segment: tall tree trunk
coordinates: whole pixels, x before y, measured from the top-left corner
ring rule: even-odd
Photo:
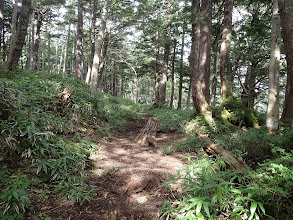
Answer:
[[[92,92],[96,92],[99,86],[102,76],[99,71],[100,64],[102,59],[102,47],[103,41],[106,31],[106,18],[108,13],[109,1],[110,0],[105,0],[104,5],[102,10],[101,19],[101,23],[98,36],[96,43],[95,53],[94,56],[92,69],[91,84],[91,90]]]
[[[206,102],[205,97],[203,93],[201,81],[200,82],[199,65],[200,35],[200,20],[198,15],[199,5],[199,0],[192,0],[191,17],[192,15],[192,42],[190,54],[190,68],[191,82],[192,94],[195,110],[200,113],[204,113],[206,112],[208,107],[208,103]]]
[[[164,54],[162,70],[160,83],[159,92],[159,102],[164,103],[165,103],[166,93],[166,89],[168,77],[167,76],[168,71],[168,67],[170,48],[170,37],[171,21],[169,21],[165,29],[166,34],[166,38],[164,46]]]
[[[68,30],[66,44],[65,52],[64,57],[63,75],[63,76],[67,75],[68,63],[69,48],[70,38],[71,29],[71,25],[69,23],[68,28]]]
[[[5,2],[4,0],[0,0],[0,55],[3,47],[2,42],[3,33],[4,21],[4,2]]]
[[[186,108],[187,110],[190,109],[190,103],[192,90],[191,85],[191,78],[189,81],[188,94],[187,95]]]
[[[75,78],[78,79],[82,79],[83,62],[82,57],[83,59],[83,0],[79,0],[78,5],[78,13],[77,30],[77,34],[76,53],[76,61]]]
[[[33,70],[37,70],[38,62],[38,57],[39,47],[41,35],[41,28],[43,23],[43,19],[42,6],[40,6],[38,10],[37,19],[37,25],[35,43],[33,49],[33,63],[32,68]]]
[[[269,83],[268,104],[266,120],[266,126],[271,132],[278,131],[279,111],[279,82],[280,48],[280,17],[278,4],[278,0],[274,0],[273,9],[273,15],[271,35],[271,49],[270,56],[269,79]]]
[[[213,77],[212,81],[211,96],[211,105],[214,106],[215,106],[216,101],[216,97],[217,81],[217,76],[218,60],[218,53],[217,50],[214,56],[213,67]]]
[[[200,77],[202,84],[202,89],[206,100],[209,105],[210,103],[210,74],[211,52],[211,48],[212,26],[212,0],[204,0],[206,1],[202,1],[202,13],[201,11],[203,21],[201,24],[201,29],[200,46],[199,71]]]
[[[233,0],[225,0],[224,14],[223,29],[222,36],[222,40],[220,54],[220,67],[221,89],[221,102],[232,99],[233,98],[232,87],[231,67],[230,66],[230,46],[231,42],[232,22]]]
[[[113,66],[113,73],[112,77],[113,75],[112,84],[112,94],[113,96],[117,96],[116,92],[116,88],[117,74],[116,61],[115,57],[116,58],[114,55]]]
[[[183,26],[182,38],[181,49],[180,56],[181,54],[180,63],[180,71],[179,82],[179,86],[178,103],[178,109],[181,109],[182,107],[182,97],[183,83],[184,67],[183,59],[184,57],[184,51],[185,35],[185,23]]]
[[[95,49],[95,30],[97,14],[97,0],[93,0],[93,5],[91,22],[90,26],[89,35],[89,47],[88,62],[86,80],[86,84],[89,84],[92,70],[93,60]]]
[[[293,16],[292,18],[293,10],[293,1],[291,0],[279,0],[280,17],[281,19],[282,33],[287,63],[287,81],[285,99],[281,120],[286,121],[292,121],[293,119],[293,104],[292,106],[293,100],[293,37],[292,39],[293,33]]]
[[[171,94],[170,103],[170,107],[173,108],[174,97],[174,93],[175,89],[173,88],[175,88],[174,84],[175,78],[175,67],[176,51],[177,42],[178,41],[174,40],[173,49],[172,67],[171,74]]]
[[[160,52],[159,35],[159,31],[157,27],[156,36],[156,52],[155,69],[155,86],[154,103],[157,104],[158,104],[159,100],[159,92],[160,80],[159,75],[160,77],[160,71],[159,60]]]
[[[23,0],[22,3],[22,7],[20,12],[19,21],[17,27],[18,27],[14,38],[11,47],[11,49],[6,62],[5,65],[6,68],[12,70],[16,68],[18,64],[21,54],[27,32],[28,25],[31,5],[31,0]]]
[[[30,57],[29,65],[29,69],[32,70],[33,60],[33,55],[35,54],[33,54],[35,39],[34,32],[35,26],[34,19],[32,16],[31,32],[30,48],[29,54],[30,53],[29,57]]]
[[[101,62],[99,66],[99,73],[102,78],[104,70],[105,65],[108,52],[108,48],[110,40],[109,37],[109,33],[108,35],[107,29],[105,33],[104,40],[102,41],[104,41],[103,45],[102,54],[102,58]]]
[[[51,35],[50,31],[47,30],[48,37],[48,41],[47,56],[47,67],[45,69],[49,72],[51,72],[51,58],[50,60],[51,56]]]
[[[60,61],[58,67],[58,74],[60,74],[62,64],[63,60],[63,56],[62,55],[64,52],[64,44],[62,44],[60,56]]]
[[[13,10],[12,15],[11,28],[10,45],[10,54],[11,52],[12,46],[15,35],[17,30],[18,12],[18,0],[14,0]]]

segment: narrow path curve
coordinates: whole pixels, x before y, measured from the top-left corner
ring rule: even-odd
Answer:
[[[158,133],[155,146],[141,146],[133,141],[143,126],[144,120],[139,125],[130,122],[126,127],[124,133],[117,133],[101,145],[102,150],[90,157],[94,161],[93,168],[94,176],[90,181],[90,185],[96,188],[100,188],[97,195],[90,204],[76,205],[72,205],[75,207],[67,207],[70,209],[69,216],[65,212],[60,214],[62,218],[71,219],[128,220],[152,220],[159,219],[159,211],[161,207],[161,203],[168,198],[174,198],[176,190],[172,193],[167,187],[156,188],[160,185],[168,180],[168,173],[175,175],[179,169],[183,168],[184,164],[181,159],[186,156],[182,154],[176,154],[165,156],[161,154],[163,146],[166,143],[183,141],[185,137],[181,134],[171,133]]]

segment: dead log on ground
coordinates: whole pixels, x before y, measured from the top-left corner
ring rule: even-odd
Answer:
[[[146,146],[151,145],[155,145],[155,140],[157,131],[159,127],[159,124],[156,118],[151,117],[148,121],[144,127],[136,137],[134,141],[142,145]]]
[[[204,149],[207,151],[212,154],[217,155],[219,155],[224,159],[225,163],[229,165],[232,170],[241,169],[239,170],[247,171],[246,166],[247,168],[247,164],[242,160],[232,153],[228,151],[227,151],[220,146],[212,142],[212,141],[207,135],[200,133],[198,133],[198,135],[208,146]]]

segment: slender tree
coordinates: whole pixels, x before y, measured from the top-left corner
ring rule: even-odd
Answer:
[[[156,33],[156,47],[155,64],[155,89],[154,98],[154,102],[156,105],[159,101],[159,95],[160,79],[159,77],[160,73],[160,68],[159,64],[160,52],[159,35],[159,28],[157,28]]]
[[[231,66],[230,68],[230,46],[231,42],[232,24],[232,17],[233,5],[234,1],[232,0],[225,0],[224,5],[225,3],[224,10],[224,18],[223,25],[222,40],[220,52],[220,67],[221,89],[221,101],[223,102],[227,100],[229,100],[233,98],[232,87]]]
[[[93,4],[91,21],[89,33],[89,47],[88,62],[86,80],[86,84],[89,84],[90,80],[90,78],[92,70],[93,60],[95,49],[95,32],[97,13],[97,0],[93,0]]]
[[[17,26],[17,30],[14,37],[11,45],[11,49],[6,62],[5,63],[5,67],[8,69],[12,70],[16,68],[18,64],[21,54],[27,32],[28,25],[30,12],[31,6],[31,0],[23,0],[18,22]]]
[[[68,60],[70,41],[71,26],[69,23],[68,28],[67,35],[66,44],[64,56],[64,61],[63,72],[63,76],[65,76],[67,74],[68,64],[69,61]]]
[[[292,106],[293,100],[293,37],[292,39],[293,33],[293,16],[292,18],[293,10],[293,1],[291,0],[279,0],[280,18],[281,18],[282,34],[283,38],[286,57],[287,65],[287,81],[286,88],[285,99],[281,120],[286,121],[292,121],[293,119],[293,104]]]
[[[101,23],[98,35],[96,42],[95,54],[94,55],[92,70],[91,79],[91,91],[95,93],[98,88],[102,77],[100,70],[99,72],[99,69],[102,59],[102,49],[103,41],[105,36],[106,30],[106,18],[108,13],[108,9],[110,2],[110,0],[105,0],[104,5],[102,10],[101,19]]]
[[[171,20],[169,20],[165,28],[166,40],[165,38],[164,49],[164,54],[163,63],[162,67],[160,84],[159,91],[159,102],[164,103],[165,103],[166,95],[166,89],[168,77],[167,75],[168,71],[168,67],[170,48],[170,34],[171,24]]]
[[[0,54],[3,46],[2,45],[3,30],[4,24],[4,0],[0,0]]]
[[[76,59],[75,78],[77,79],[82,79],[82,75],[83,65],[82,66],[83,60],[82,61],[83,55],[83,0],[79,0],[78,3],[78,13],[77,30],[77,34],[76,53]]]
[[[184,67],[183,58],[184,60],[184,52],[185,36],[186,24],[183,24],[182,31],[182,38],[180,56],[181,56],[180,61],[180,67],[179,84],[178,105],[178,109],[181,109],[182,105],[182,97],[183,83]]]
[[[171,91],[170,106],[172,109],[174,100],[175,84],[175,66],[176,52],[177,40],[175,39],[173,43],[173,55],[172,62],[171,79]]]

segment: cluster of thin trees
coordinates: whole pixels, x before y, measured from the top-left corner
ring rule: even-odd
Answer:
[[[182,108],[184,68],[184,46],[186,46],[186,35],[190,33],[191,41],[188,67],[190,76],[189,91],[192,91],[193,105],[198,112],[206,113],[211,105],[215,105],[217,86],[217,62],[219,53],[220,66],[219,70],[220,88],[220,101],[225,102],[234,99],[233,92],[233,68],[231,64],[231,47],[233,27],[232,23],[233,11],[237,2],[233,0],[215,1],[211,0],[169,1],[131,1],[126,3],[108,0],[101,1],[95,0],[88,2],[80,0],[73,1],[77,15],[74,21],[76,25],[76,33],[74,53],[74,77],[89,84],[92,92],[96,92],[102,84],[103,74],[106,65],[112,65],[113,79],[111,83],[112,95],[117,94],[117,65],[123,63],[125,68],[130,70],[134,79],[135,98],[138,102],[139,77],[149,78],[138,73],[142,69],[135,59],[143,59],[139,53],[132,59],[122,57],[128,53],[112,50],[111,58],[113,62],[106,62],[109,51],[109,38],[113,38],[114,34],[109,31],[110,26],[113,30],[113,23],[117,25],[115,34],[125,32],[131,27],[140,32],[152,44],[151,49],[145,48],[146,53],[152,58],[153,62],[148,64],[152,72],[150,76],[153,82],[151,86],[147,83],[146,96],[153,96],[155,104],[166,103],[169,70],[171,72],[170,107],[174,107],[175,87],[178,87],[177,107]],[[63,1],[59,0],[49,1],[45,0],[39,1],[23,0],[19,2],[15,0],[11,17],[9,38],[4,36],[5,32],[4,24],[5,18],[5,4],[11,4],[11,2],[0,0],[0,10],[1,50],[5,68],[12,70],[16,69],[23,53],[25,43],[30,44],[29,69],[39,70],[40,39],[46,12],[55,5],[64,5]],[[293,116],[293,20],[293,2],[289,0],[274,0],[271,30],[271,48],[269,64],[269,89],[267,115],[267,127],[273,131],[278,129],[279,113],[279,80],[280,58],[280,46],[283,41],[287,64],[287,80],[285,96],[281,120],[292,120]],[[56,66],[57,64],[57,56],[61,56],[58,72],[60,72],[63,57],[63,75],[66,75],[68,67],[69,41],[72,30],[69,22],[67,30],[67,38],[61,54],[56,48]],[[179,84],[175,85],[175,64],[178,39],[181,35],[180,63],[178,68],[179,75]],[[221,23],[216,37],[213,31],[213,11],[216,7],[220,11]],[[87,31],[87,49],[85,49],[84,26],[85,12],[90,15],[90,23]],[[246,105],[253,104],[253,92],[244,88],[243,96],[248,100]],[[36,27],[32,26],[30,36],[27,36],[31,13],[36,21]],[[124,86],[123,81],[125,77],[121,75],[120,93],[122,94]],[[174,27],[178,27],[179,22],[181,26],[181,33],[176,33]],[[123,40],[119,39],[114,45],[121,47]],[[221,39],[220,48],[212,44]],[[172,61],[170,62],[170,53],[172,47],[173,49]],[[115,8],[122,10],[115,14]],[[99,18],[99,25],[95,24]],[[214,56],[214,60],[210,59]]]

